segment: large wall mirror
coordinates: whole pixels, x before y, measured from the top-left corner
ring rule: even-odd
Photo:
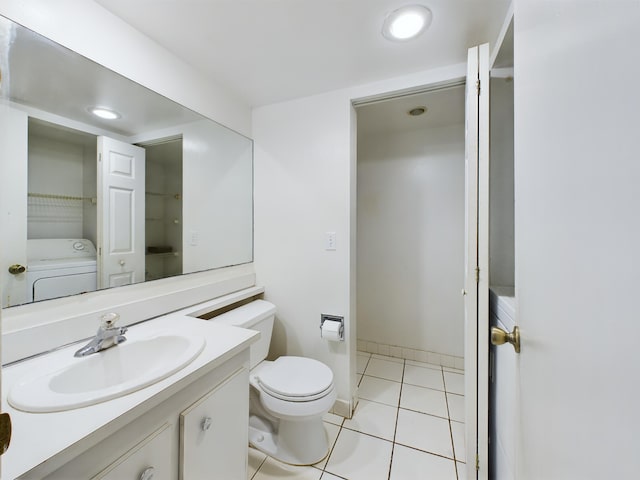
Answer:
[[[251,262],[253,257],[253,141],[0,16],[0,281],[2,285],[2,308],[188,273]]]

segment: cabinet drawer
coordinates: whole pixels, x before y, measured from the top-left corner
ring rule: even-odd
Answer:
[[[93,480],[175,480],[175,472],[171,471],[172,466],[171,459],[173,434],[175,430],[167,423],[143,440],[128,452],[91,479]]]
[[[219,479],[245,479],[247,466],[248,432],[248,414],[249,396],[248,371],[242,368],[187,409],[180,414],[180,480]]]

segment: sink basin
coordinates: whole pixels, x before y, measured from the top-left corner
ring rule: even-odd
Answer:
[[[24,380],[13,386],[8,395],[8,401],[14,408],[29,412],[53,412],[73,409],[103,402],[138,390],[160,381],[185,367],[197,357],[205,346],[205,339],[197,337],[168,333],[136,340],[129,340],[119,345],[83,358],[76,358],[67,366]]]

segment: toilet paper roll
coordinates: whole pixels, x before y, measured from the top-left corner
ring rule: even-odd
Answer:
[[[330,320],[326,320],[322,323],[321,332],[321,338],[331,341],[343,341],[342,331],[343,329],[342,322]]]

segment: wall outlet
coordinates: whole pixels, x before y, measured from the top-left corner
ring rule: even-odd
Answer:
[[[197,231],[191,231],[190,234],[190,245],[193,246],[197,246],[199,242],[199,232]]]
[[[326,232],[325,235],[325,250],[329,251],[333,251],[336,250],[336,232]]]

